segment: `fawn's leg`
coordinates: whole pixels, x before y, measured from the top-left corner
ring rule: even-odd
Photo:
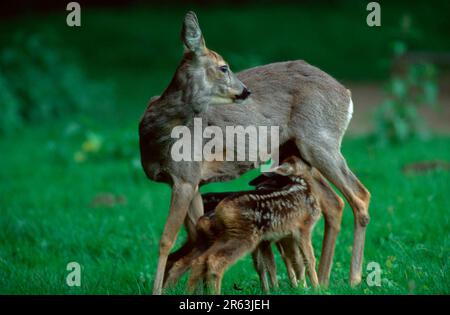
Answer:
[[[287,271],[291,286],[295,288],[298,286],[298,280],[304,280],[304,269],[305,269],[301,255],[297,244],[292,237],[287,237],[277,241],[276,245],[284,262]]]
[[[220,238],[216,240],[209,248],[204,251],[192,261],[191,266],[191,272],[189,277],[187,289],[188,293],[193,293],[197,289],[199,281],[203,281],[203,284],[206,285],[207,267],[207,262],[211,254],[219,250],[223,245],[226,241]]]
[[[210,254],[207,259],[207,276],[208,288],[213,289],[213,294],[220,294],[221,290],[221,283],[225,270],[231,265],[248,252],[253,250],[255,246],[250,241],[243,239],[232,239],[227,241],[221,242],[211,250]]]
[[[194,260],[202,254],[202,251],[198,249],[194,246],[190,252],[173,263],[171,267],[165,276],[166,276],[163,288],[173,285],[177,283],[184,273],[186,273],[191,266]]]
[[[191,271],[188,282],[187,289],[188,294],[193,294],[196,290],[200,281],[204,281],[205,280],[206,272],[207,267],[206,262],[208,255],[208,251],[207,251],[195,259],[193,260],[192,265]]]
[[[320,258],[318,275],[320,284],[327,287],[329,283],[330,274],[333,260],[336,241],[340,230],[342,216],[344,205],[345,205],[343,201],[334,191],[322,176],[319,181],[319,186],[321,190],[320,197],[320,205],[325,221],[324,238],[323,238],[321,258]]]
[[[350,271],[350,283],[353,287],[361,282],[362,270],[362,264],[366,231],[366,227],[369,222],[369,215],[368,210],[370,199],[370,193],[350,170],[344,158],[340,152],[338,144],[331,145],[320,138],[318,139],[309,139],[304,142],[296,142],[303,158],[309,163],[316,168],[331,182],[341,191],[352,208],[354,216],[354,235],[352,259]]]
[[[263,241],[257,246],[262,248],[261,249],[264,263],[264,267],[267,271],[268,272],[271,283],[272,288],[278,288],[277,270],[276,265],[274,254],[272,250],[271,242],[267,241]]]
[[[159,257],[156,275],[154,281],[153,294],[162,294],[162,289],[166,264],[169,253],[172,248],[178,233],[186,215],[196,189],[189,183],[176,181],[172,188],[172,195],[169,213],[164,229],[160,242],[159,251]]]
[[[293,254],[291,259],[293,262],[293,264],[297,279],[299,284],[304,288],[306,287],[306,283],[305,268],[304,260],[298,245],[293,242],[291,244]]]
[[[299,243],[300,249],[306,266],[306,270],[312,286],[315,288],[319,285],[317,274],[315,268],[315,261],[316,263],[311,237],[312,227],[308,226],[309,227],[301,228],[300,233],[300,237],[296,239]]]
[[[269,286],[267,274],[264,264],[262,252],[258,245],[258,247],[252,252],[252,259],[254,266],[254,267],[258,273],[260,279],[260,283],[263,291],[266,293],[270,292],[269,291]]]

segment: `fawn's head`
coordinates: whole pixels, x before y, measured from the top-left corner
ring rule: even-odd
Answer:
[[[283,175],[291,181],[291,185],[294,184],[300,184],[305,187],[305,181],[312,190],[313,191],[320,196],[323,196],[323,192],[330,188],[321,174],[316,168],[312,167],[300,158],[296,156],[291,156],[286,158],[280,166],[274,168],[273,171],[276,174]],[[335,199],[333,195],[333,203]]]
[[[294,177],[299,176],[304,177],[308,177],[314,176],[313,172],[314,174],[313,168],[297,156],[291,156],[283,160],[282,164],[274,168],[273,171],[277,174],[290,177]]]
[[[181,34],[181,38],[184,44],[185,50],[184,55],[175,75],[174,81],[179,85],[178,90],[183,90],[183,100],[188,103],[194,106],[194,109],[201,110],[208,105],[227,104],[244,100],[251,94],[247,88],[234,74],[225,60],[217,53],[207,48],[196,15],[192,12],[188,12],[184,19]]]

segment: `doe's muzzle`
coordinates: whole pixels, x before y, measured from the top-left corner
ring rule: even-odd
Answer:
[[[245,86],[241,94],[238,95],[234,98],[237,100],[244,100],[250,96],[251,95],[251,91],[246,87]]]

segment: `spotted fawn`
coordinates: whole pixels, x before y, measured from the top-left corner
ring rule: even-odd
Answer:
[[[243,217],[239,222],[243,225],[247,224],[250,228],[241,228],[240,234],[259,234],[259,242],[252,237],[252,242],[258,244],[252,253],[253,263],[260,277],[262,287],[264,291],[269,292],[268,273],[272,287],[277,287],[276,266],[271,246],[274,240],[283,259],[292,286],[296,287],[299,280],[305,285],[305,269],[303,258],[308,266],[312,266],[309,275],[313,286],[317,286],[317,277],[314,270],[315,261],[310,242],[310,233],[322,209],[325,215],[326,223],[332,226],[338,233],[342,210],[344,206],[342,199],[336,194],[317,170],[311,169],[297,158],[293,157],[273,172],[260,176],[250,182],[257,190],[234,193],[230,192],[202,194],[206,214],[200,218],[197,224],[198,239],[195,245],[191,250],[180,257],[168,271],[165,284],[173,283],[208,251],[211,246],[220,242],[224,243],[224,239],[230,242],[239,234],[227,233],[227,228],[216,216],[216,210],[229,208],[229,201],[240,203]],[[297,219],[298,227],[280,228],[284,220]],[[322,254],[328,253],[331,258],[333,253],[326,249],[325,241]],[[254,222],[248,223],[248,219],[252,217],[252,210]],[[206,266],[203,271],[203,278],[207,273]],[[324,238],[336,235],[329,233]],[[330,265],[323,268],[331,269],[331,260]],[[299,196],[293,196],[298,190]],[[271,219],[275,223],[269,225]],[[231,224],[232,228],[237,225]]]

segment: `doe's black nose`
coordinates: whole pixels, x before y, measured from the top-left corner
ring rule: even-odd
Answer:
[[[251,95],[251,91],[247,88],[245,87],[242,92],[242,93],[236,96],[236,99],[240,99],[243,100],[247,98],[247,97]]]

